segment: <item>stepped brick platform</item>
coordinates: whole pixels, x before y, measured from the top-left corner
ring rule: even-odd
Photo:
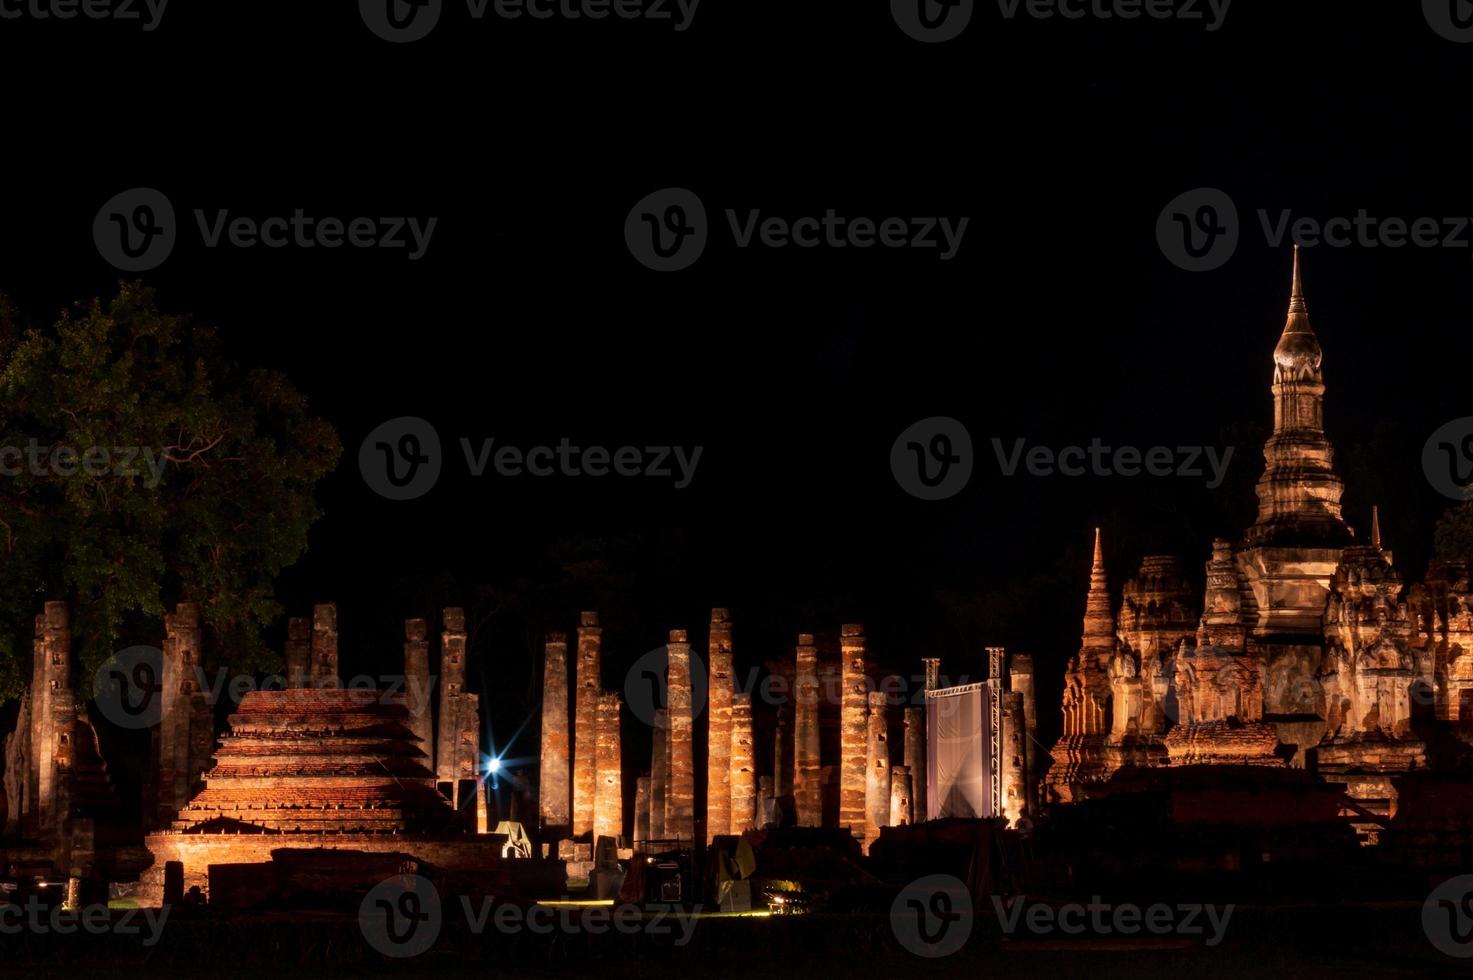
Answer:
[[[283,847],[411,854],[423,862],[454,868],[484,868],[500,860],[502,837],[469,833],[471,825],[437,789],[425,747],[411,729],[411,713],[402,695],[362,689],[292,689],[249,692],[229,719],[229,732],[220,742],[202,788],[164,831],[150,835],[145,842],[156,860],[144,877],[144,892],[151,900],[161,900],[165,862],[182,862],[186,886],[207,887],[209,866],[271,861],[271,853]]]

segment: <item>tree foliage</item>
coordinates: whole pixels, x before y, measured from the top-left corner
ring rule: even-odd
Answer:
[[[151,289],[123,282],[115,299],[75,305],[48,328],[24,324],[12,303],[0,296],[0,544],[0,697],[14,696],[28,677],[34,616],[47,599],[68,601],[81,678],[90,678],[135,621],[156,623],[173,601],[194,600],[203,606],[210,660],[240,670],[269,668],[275,659],[262,642],[260,629],[282,613],[272,594],[275,576],[305,552],[308,529],[320,515],[312,490],[336,464],[342,448],[334,428],[309,413],[306,400],[280,372],[242,369],[225,358],[216,331],[189,318],[160,312]]]

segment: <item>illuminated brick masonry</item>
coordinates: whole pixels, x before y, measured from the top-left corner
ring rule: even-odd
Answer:
[[[1273,432],[1265,446],[1257,519],[1238,541],[1212,541],[1202,602],[1196,603],[1178,558],[1150,555],[1124,590],[1118,617],[1112,614],[1098,531],[1080,651],[1069,663],[1063,700],[1063,734],[1053,749],[1046,794],[1052,801],[1074,801],[1122,767],[1196,764],[1311,767],[1375,811],[1387,815],[1396,809],[1391,777],[1428,766],[1427,726],[1464,727],[1473,722],[1473,595],[1464,563],[1433,562],[1425,582],[1406,588],[1381,537],[1379,517],[1372,508],[1365,534],[1354,533],[1341,512],[1342,486],[1323,424],[1323,354],[1310,323],[1296,249],[1288,316],[1272,358]]]
[[[144,840],[154,862],[144,871],[141,898],[150,902],[179,897],[166,895],[169,863],[179,863],[175,886],[208,888],[210,865],[268,863],[276,849],[299,848],[405,854],[452,869],[489,868],[500,859],[501,838],[486,834],[486,802],[479,771],[479,716],[476,696],[464,690],[466,643],[463,611],[452,607],[442,611],[440,728],[436,738],[429,709],[429,631],[423,619],[405,621],[405,682],[402,690],[389,691],[339,687],[337,608],[326,603],[315,607],[311,618],[290,621],[287,646],[288,688],[248,692],[231,715],[210,766],[179,808],[169,806],[182,779],[160,779],[160,812],[170,814],[167,823]],[[175,748],[182,741],[198,744],[196,691],[185,681],[175,692],[171,664],[197,664],[198,611],[182,605],[168,623],[164,671],[166,692],[159,724],[160,773],[177,752],[193,768],[198,757]]]

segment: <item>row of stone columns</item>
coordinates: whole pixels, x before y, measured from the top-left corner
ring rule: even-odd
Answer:
[[[820,688],[817,647],[812,634],[799,634],[795,655],[792,748],[787,750],[787,727],[780,717],[773,754],[775,774],[758,778],[752,695],[735,690],[731,618],[725,608],[711,610],[705,705],[694,705],[692,646],[686,630],[670,630],[666,647],[666,705],[655,709],[650,773],[637,779],[632,829],[636,840],[696,840],[695,716],[702,707],[706,715],[705,841],[761,826],[763,798],[792,793],[799,825],[820,826],[824,821],[824,771],[821,763]],[[544,826],[568,828],[574,837],[586,834],[617,836],[625,830],[620,777],[618,695],[603,692],[599,675],[600,637],[596,614],[584,612],[579,632],[572,738],[568,738],[567,641],[561,633],[548,634],[545,651],[542,728],[541,816]],[[870,692],[865,634],[861,625],[848,623],[841,628],[841,682],[838,822],[866,844],[876,838],[880,827],[912,822],[924,813],[923,795],[916,791],[924,770],[924,725],[922,708],[907,709],[902,761],[891,758],[886,695]]]
[[[565,632],[552,631],[545,636],[541,730],[541,760],[538,796],[540,821],[544,828],[562,830],[574,837],[586,835],[620,838],[626,835],[623,803],[621,695],[602,688],[601,669],[602,630],[597,612],[585,611],[580,616],[577,639],[571,735],[569,721],[568,641]]]

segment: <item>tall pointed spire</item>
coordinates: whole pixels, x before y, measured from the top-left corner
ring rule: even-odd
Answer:
[[[1097,526],[1096,531],[1089,589],[1083,626],[1082,645],[1087,648],[1113,647],[1115,642],[1115,622],[1108,591],[1108,580],[1103,556],[1101,530]]]
[[[1307,316],[1307,306],[1303,292],[1300,259],[1300,246],[1296,243],[1293,248],[1293,264],[1291,297],[1289,311],[1291,317],[1295,314],[1302,314]]]
[[[1323,411],[1325,387],[1321,368],[1323,353],[1309,320],[1303,286],[1301,255],[1297,244],[1294,250],[1291,295],[1286,323],[1273,354],[1274,431],[1264,448],[1266,466],[1258,485],[1259,515],[1246,537],[1249,544],[1347,545],[1351,536],[1341,514],[1340,500],[1344,488],[1333,466],[1333,450],[1324,432]]]
[[[1377,505],[1372,505],[1371,526],[1371,545],[1379,550],[1382,546],[1381,532],[1379,520],[1379,509]]]

